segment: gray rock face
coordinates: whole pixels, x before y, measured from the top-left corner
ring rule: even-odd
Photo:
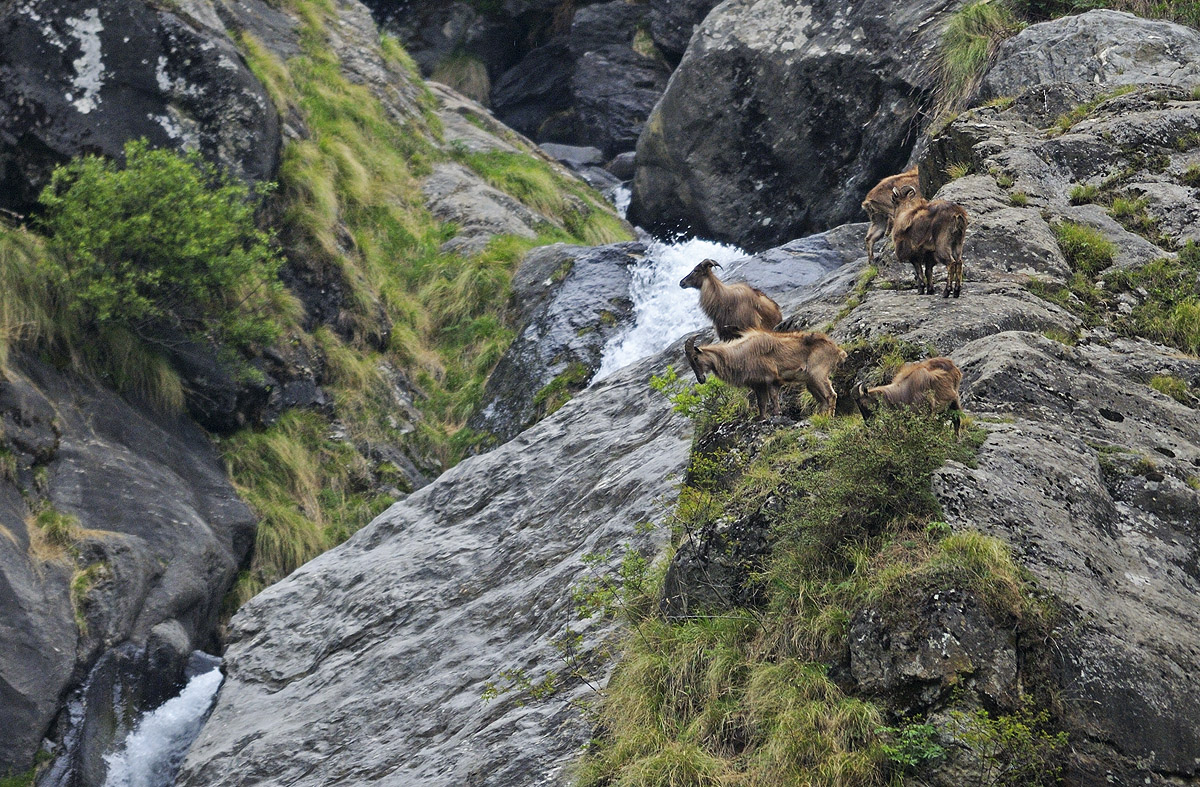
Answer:
[[[1190,88],[1200,81],[1200,31],[1165,21],[1144,19],[1125,12],[1105,10],[1094,11],[1033,25],[1001,44],[994,65],[985,77],[981,91],[982,98],[1017,95],[1036,85],[1055,83],[1088,83],[1107,86],[1161,82]]]
[[[100,657],[125,643],[140,647],[165,634],[162,624],[170,624],[185,653],[209,645],[220,601],[253,541],[255,520],[229,484],[205,434],[182,419],[156,419],[139,412],[112,393],[32,363],[0,385],[0,444],[13,458],[13,471],[0,481],[0,535],[0,582],[0,679],[0,715],[6,719],[6,734],[0,742],[0,772],[26,770],[58,710],[60,696],[70,683],[81,680]],[[50,543],[31,515],[47,506],[78,518],[72,553]],[[175,681],[183,663],[159,659],[160,672],[147,680]],[[85,570],[90,578],[71,592],[72,578]]]
[[[516,311],[519,334],[489,379],[480,412],[467,424],[470,428],[488,432],[503,443],[587,386],[600,367],[606,341],[630,324],[632,312],[630,267],[640,259],[646,248],[640,243],[624,243],[600,247],[579,247],[560,244],[535,249],[527,255],[513,282],[512,308]]]
[[[674,62],[681,58],[696,28],[713,8],[719,4],[720,0],[650,0],[650,29],[654,41]]]
[[[198,150],[244,178],[255,180],[272,178],[278,161],[280,135],[278,118],[265,92],[221,29],[212,29],[196,18],[161,10],[141,0],[98,3],[36,1],[6,4],[0,15],[0,206],[23,210],[32,204],[54,165],[83,152],[119,156],[126,140],[145,136],[156,147]],[[196,2],[200,16],[219,23],[210,3]]]
[[[758,250],[859,217],[861,196],[882,177],[900,171],[913,145],[919,111],[933,85],[932,56],[946,18],[962,4],[953,0],[926,0],[916,3],[869,2],[852,7],[825,1],[795,3],[772,0],[736,0],[722,4],[706,17],[639,139],[630,219],[640,226],[663,231],[682,231]]]
[[[248,603],[235,617],[226,663],[227,678],[212,716],[190,752],[179,782],[184,785],[278,784],[321,785],[379,780],[389,784],[553,784],[590,732],[568,701],[587,699],[590,689],[570,684],[549,702],[520,706],[510,695],[486,704],[479,695],[504,669],[524,669],[535,682],[557,667],[552,640],[571,624],[569,589],[582,573],[581,555],[630,546],[652,551],[662,538],[636,533],[637,522],[660,522],[668,510],[660,504],[688,457],[687,425],[671,415],[667,401],[648,389],[647,378],[667,362],[660,357],[630,368],[583,393],[551,417],[491,453],[466,460],[437,481],[393,507],[342,546],[316,559]],[[611,630],[609,624],[584,624],[585,639],[594,645]]]
[[[661,61],[638,53],[626,44],[608,46],[584,53],[576,62],[572,83],[579,140],[601,147],[609,156],[634,149],[649,114],[666,87],[670,72]]]

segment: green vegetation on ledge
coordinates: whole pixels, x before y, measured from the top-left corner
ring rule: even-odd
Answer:
[[[866,427],[858,418],[822,418],[773,431],[755,451],[734,453],[754,457],[729,484],[727,457],[699,457],[697,447],[672,526],[676,538],[753,514],[768,518],[772,548],[760,571],[749,575],[764,603],[666,621],[658,611],[659,582],[648,582],[640,571],[617,607],[632,629],[623,641],[624,654],[601,698],[595,721],[598,732],[575,771],[578,786],[681,787],[696,785],[899,785],[927,764],[936,766],[952,739],[969,747],[966,767],[997,776],[994,784],[1054,784],[1065,738],[1052,732],[1050,716],[1017,708],[995,715],[966,706],[952,711],[953,728],[939,729],[930,721],[899,716],[877,698],[855,696],[829,669],[843,660],[851,619],[867,608],[903,619],[934,593],[954,587],[975,595],[999,625],[1033,633],[1047,630],[1053,613],[1034,595],[1031,582],[999,541],[971,531],[954,532],[942,521],[930,485],[931,473],[949,459],[969,463],[984,433],[974,430],[964,444],[956,442],[949,427],[935,420],[892,411]],[[738,430],[746,399],[725,386],[686,386],[670,376],[654,380],[655,388],[672,397],[676,410],[698,418],[698,436],[719,427]],[[1037,762],[1037,774],[1024,767]]]

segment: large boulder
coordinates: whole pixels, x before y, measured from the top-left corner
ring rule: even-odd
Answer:
[[[135,652],[141,671],[123,691],[127,703],[132,685],[158,686],[144,695],[149,707],[161,702],[179,677],[190,650],[211,645],[220,603],[254,540],[255,518],[234,492],[206,434],[186,420],[141,412],[109,391],[29,361],[0,382],[0,453],[8,459],[0,483],[0,568],[0,692],[0,717],[6,719],[6,735],[0,738],[0,773],[26,771],[60,708],[61,695],[117,649]],[[104,773],[99,754],[107,740],[88,747],[92,759],[71,763],[79,771]],[[52,737],[60,740],[84,720],[65,711]],[[75,518],[65,536],[47,528],[65,522],[54,514]],[[112,723],[85,734],[115,734]]]
[[[703,22],[640,138],[630,217],[639,226],[670,232],[681,231],[759,249],[857,218],[863,194],[880,178],[901,170],[914,144],[921,111],[935,85],[934,53],[948,16],[962,4],[956,0],[929,0],[900,4],[873,0],[848,8],[842,3],[739,0],[719,5]]]
[[[5,4],[0,13],[0,206],[22,211],[30,207],[54,166],[83,152],[120,156],[126,140],[145,136],[153,146],[197,150],[244,178],[257,181],[273,177],[278,161],[280,140],[279,121],[268,96],[227,36],[209,3],[196,2],[197,14],[182,14],[142,0],[105,2],[35,0]]]
[[[1106,85],[1110,86],[1161,82],[1190,88],[1200,81],[1200,31],[1161,20],[1148,20],[1128,13],[1108,10],[1095,10],[1031,26],[1001,44],[992,67],[982,83],[981,95],[984,99],[1017,95],[1037,85],[1058,83]]]

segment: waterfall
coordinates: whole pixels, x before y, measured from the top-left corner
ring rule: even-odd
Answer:
[[[180,694],[144,716],[117,751],[103,756],[107,766],[106,787],[170,787],[188,750],[203,724],[223,679],[217,658],[198,653],[193,655],[193,662],[197,667]]]
[[[656,239],[638,229],[647,247],[646,255],[632,270],[631,294],[634,310],[634,324],[627,330],[613,337],[605,346],[601,366],[593,380],[598,380],[641,358],[657,353],[683,335],[709,327],[709,322],[697,305],[698,291],[679,287],[679,281],[703,259],[710,258],[724,265],[745,257],[747,253],[735,246],[692,238],[670,241]],[[610,197],[623,218],[630,202],[630,190],[624,186],[614,189]]]

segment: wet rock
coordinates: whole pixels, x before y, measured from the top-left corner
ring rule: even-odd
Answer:
[[[904,4],[869,2],[849,9],[842,3],[757,1],[722,4],[706,17],[638,141],[638,165],[630,216],[637,225],[666,232],[683,231],[757,250],[861,217],[861,196],[882,177],[901,171],[915,141],[920,111],[934,85],[933,55],[946,20],[961,4],[952,0],[933,0]],[[829,117],[842,118],[832,126]]]
[[[467,423],[470,428],[490,433],[501,443],[552,411],[589,384],[601,363],[604,348],[609,339],[627,327],[632,320],[631,281],[630,267],[640,259],[646,248],[638,242],[588,248],[558,244],[530,251],[514,278],[512,302],[519,334],[489,379],[480,411]]]
[[[127,643],[138,649],[149,642],[156,680],[172,683],[183,668],[177,655],[210,644],[220,601],[251,548],[256,520],[231,487],[206,434],[182,417],[153,416],[134,408],[111,392],[26,359],[0,385],[0,406],[5,426],[5,446],[14,446],[18,473],[0,479],[0,528],[13,538],[0,538],[0,586],[12,592],[0,592],[0,713],[15,733],[0,740],[0,771],[25,771],[58,710],[60,697],[69,686],[81,683],[97,662]],[[32,517],[47,506],[78,519],[69,550],[50,542]],[[160,702],[166,695],[144,684],[145,698],[128,707]],[[69,726],[66,713],[55,734],[61,736]],[[24,425],[9,440],[9,424]]]
[[[635,160],[635,154],[632,150],[628,152],[621,153],[614,157],[606,166],[609,172],[623,182],[632,178],[635,172],[636,167]]]
[[[530,52],[519,62],[496,79],[491,94],[493,109],[499,119],[509,126],[524,134],[540,141],[544,139],[540,132],[543,124],[551,116],[569,109],[572,104],[571,83],[567,77],[573,70],[574,56],[565,36]]]
[[[571,168],[576,169],[586,166],[602,164],[604,160],[604,153],[596,147],[586,146],[575,146],[552,143],[542,143],[539,147],[548,155]]]
[[[222,30],[209,27],[192,15],[183,15],[137,0],[99,3],[37,1],[7,5],[0,15],[0,206],[23,211],[32,205],[55,165],[86,152],[120,157],[126,140],[144,137],[155,147],[200,150],[209,158],[250,181],[272,179],[278,162],[280,139],[279,119],[266,93]],[[199,17],[220,24],[209,3],[195,3]]]
[[[572,79],[573,101],[579,138],[600,147],[610,156],[634,148],[650,113],[666,87],[671,72],[661,60],[637,52],[627,44],[606,46],[583,54],[576,62]]]

